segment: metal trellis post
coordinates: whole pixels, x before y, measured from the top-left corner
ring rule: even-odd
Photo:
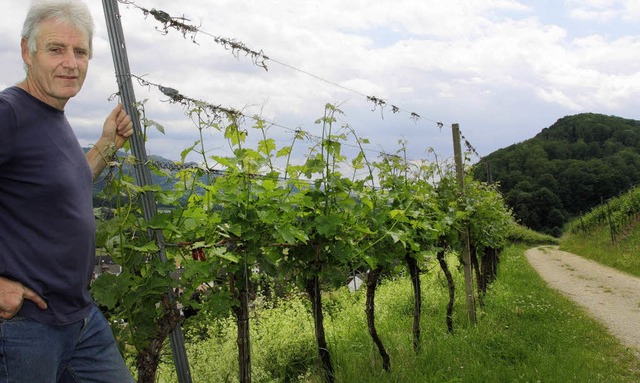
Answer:
[[[130,115],[133,123],[134,133],[130,139],[131,149],[136,158],[135,167],[135,178],[138,185],[143,186],[152,184],[150,172],[147,166],[147,158],[139,115],[135,105],[136,101],[130,74],[129,64],[117,0],[102,0],[105,16],[120,95],[125,111]],[[192,382],[181,326],[178,324],[169,336],[179,383],[188,383]],[[144,218],[149,221],[158,213],[154,193],[147,191],[141,197]],[[164,239],[161,230],[153,230],[152,234],[159,248],[158,257],[163,262],[167,262]],[[171,298],[171,293],[167,292]]]

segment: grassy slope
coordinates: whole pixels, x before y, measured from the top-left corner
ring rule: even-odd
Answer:
[[[502,256],[499,279],[491,288],[484,308],[479,310],[478,324],[472,327],[466,319],[461,277],[457,274],[457,302],[455,310],[455,335],[446,333],[445,317],[446,293],[443,278],[437,267],[423,276],[424,297],[422,331],[422,350],[417,356],[412,350],[410,333],[412,304],[410,283],[406,278],[385,282],[379,289],[377,301],[377,316],[378,330],[392,358],[392,370],[388,373],[382,371],[380,358],[368,335],[364,318],[363,292],[353,294],[343,291],[325,297],[326,327],[338,382],[618,382],[640,382],[640,363],[598,324],[560,294],[548,289],[523,257],[524,246],[508,248]],[[314,366],[315,355],[312,324],[306,299],[296,298],[274,310],[258,311],[252,321],[253,382],[287,381],[320,382]],[[208,327],[213,337],[189,344],[189,353],[195,382],[217,382],[236,381],[234,328],[229,320]],[[161,382],[175,382],[169,363],[164,366]]]
[[[625,235],[620,237],[614,246],[611,239],[609,228],[605,226],[600,227],[593,230],[588,233],[566,234],[562,239],[560,249],[571,252],[599,262],[630,274],[640,277],[640,225],[636,225],[629,228],[625,231]]]

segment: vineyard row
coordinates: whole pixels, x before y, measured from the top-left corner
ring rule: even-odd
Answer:
[[[324,333],[322,292],[342,284],[356,270],[366,275],[368,323],[372,337],[384,361],[384,369],[392,368],[383,343],[377,335],[374,317],[375,291],[381,277],[395,270],[399,264],[405,264],[413,282],[416,305],[413,330],[414,347],[418,348],[420,335],[420,274],[427,259],[436,258],[447,277],[451,300],[447,309],[447,327],[453,332],[452,312],[455,289],[445,258],[446,251],[461,251],[465,232],[471,238],[479,299],[494,276],[498,252],[506,243],[511,214],[494,187],[468,179],[462,188],[450,164],[406,161],[405,149],[370,162],[364,149],[351,159],[342,152],[342,144],[353,132],[345,126],[336,127],[339,110],[329,104],[318,122],[322,129],[321,142],[295,137],[290,146],[278,147],[260,120],[248,129],[235,120],[223,126],[218,119],[198,120],[201,127],[223,132],[234,155],[225,157],[207,155],[201,141],[185,151],[200,154],[204,163],[224,169],[223,173],[213,174],[200,168],[185,168],[175,173],[158,170],[174,187],[165,190],[159,185],[138,186],[124,170],[129,157],[125,156],[112,169],[103,196],[103,207],[97,210],[99,217],[98,244],[124,269],[119,275],[103,274],[93,284],[92,291],[97,301],[104,306],[114,323],[127,323],[113,329],[121,343],[135,350],[140,381],[153,381],[165,339],[182,319],[169,297],[174,296],[183,306],[235,317],[238,327],[239,381],[250,381],[249,307],[256,294],[260,280],[306,292],[311,303],[319,358],[326,381],[333,381],[333,368]],[[162,208],[152,220],[146,220],[138,202],[142,195],[153,195]],[[305,163],[299,165],[289,162],[293,146],[308,144]],[[249,133],[262,137],[254,148],[246,144]],[[161,232],[166,241],[159,244],[149,233]],[[282,171],[273,165],[278,158],[287,161]],[[156,255],[163,251],[171,262],[162,263]],[[369,175],[360,179],[353,175],[362,170]]]

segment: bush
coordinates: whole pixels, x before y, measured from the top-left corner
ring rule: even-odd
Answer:
[[[543,234],[527,228],[517,223],[513,222],[510,227],[508,237],[509,242],[516,244],[535,245],[559,245],[559,239],[553,236]]]

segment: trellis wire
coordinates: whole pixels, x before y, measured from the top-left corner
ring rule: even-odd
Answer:
[[[219,120],[224,117],[229,118],[255,118],[245,114],[238,110],[228,107],[223,107],[219,105],[215,105],[205,101],[197,99],[184,95],[178,90],[174,88],[150,81],[140,76],[131,73],[129,76],[136,79],[141,86],[150,87],[155,87],[161,92],[169,98],[169,102],[183,105],[187,108],[196,107],[201,107],[213,113],[215,120]],[[321,142],[322,138],[314,135],[299,128],[292,128],[266,119],[262,119],[267,124],[287,130],[296,134],[303,134],[308,138],[312,139],[317,142]],[[363,147],[363,150],[383,156],[388,154],[386,152]],[[360,150],[361,148],[359,145],[347,143],[340,143],[344,146]]]
[[[239,52],[243,52],[248,56],[252,57],[254,64],[268,71],[266,61],[271,61],[289,69],[293,70],[365,98],[369,102],[373,103],[374,107],[374,112],[379,106],[383,112],[385,107],[390,106],[393,114],[403,112],[409,114],[410,118],[416,123],[420,120],[426,120],[435,123],[438,128],[442,128],[445,124],[440,121],[431,119],[424,117],[417,113],[408,111],[396,105],[390,104],[382,98],[365,94],[289,64],[278,60],[264,54],[262,50],[258,51],[250,49],[243,43],[234,39],[220,37],[204,31],[199,27],[185,23],[190,20],[183,17],[173,17],[169,14],[161,10],[153,9],[149,10],[138,5],[133,0],[117,0],[124,4],[131,5],[139,9],[146,15],[152,15],[155,19],[163,24],[161,32],[167,35],[170,28],[175,29],[182,33],[185,38],[187,34],[192,34],[191,38],[192,42],[196,43],[195,36],[199,33],[213,38],[216,43],[223,46],[231,51],[237,58]],[[472,154],[482,160],[482,157],[471,143],[462,134],[461,136],[465,145]]]

